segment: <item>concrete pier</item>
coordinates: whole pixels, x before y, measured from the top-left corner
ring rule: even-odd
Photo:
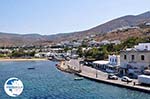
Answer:
[[[99,82],[113,85],[121,87],[130,89],[138,91],[150,93],[150,87],[146,86],[141,86],[143,85],[138,84],[138,82],[135,78],[133,81],[133,82],[131,82],[129,83],[121,81],[121,78],[120,78],[117,80],[113,80],[107,79],[108,74],[99,70],[97,70],[93,68],[86,66],[82,65],[82,67],[79,63],[79,60],[71,60],[67,62],[65,60],[65,65],[63,62],[63,65],[61,64],[62,65],[61,68],[66,67],[66,64],[68,68],[69,66],[69,69],[73,69],[75,71],[81,70],[81,72],[74,72],[75,74],[86,78],[92,80]],[[133,84],[135,83],[132,83],[134,82],[137,84],[135,85]]]

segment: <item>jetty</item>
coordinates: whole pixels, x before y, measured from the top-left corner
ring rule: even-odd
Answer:
[[[120,78],[117,80],[113,80],[107,79],[108,75],[108,74],[102,71],[86,66],[82,65],[79,64],[79,60],[71,60],[69,61],[64,61],[60,63],[62,64],[60,64],[58,69],[62,70],[66,72],[66,71],[70,73],[73,73],[79,76],[89,79],[94,81],[103,83],[113,85],[120,87],[127,88],[129,89],[143,92],[150,93],[150,88],[149,86],[145,86],[138,84],[138,81],[136,79],[132,80],[134,81],[129,83],[121,81],[121,78]]]

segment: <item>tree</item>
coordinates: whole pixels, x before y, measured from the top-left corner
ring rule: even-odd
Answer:
[[[65,47],[64,50],[66,52],[70,49],[67,47]]]
[[[78,55],[81,57],[83,57],[84,53],[83,52],[82,47],[79,47],[77,51]]]
[[[20,57],[25,55],[25,53],[20,51],[13,51],[11,55],[13,57]]]

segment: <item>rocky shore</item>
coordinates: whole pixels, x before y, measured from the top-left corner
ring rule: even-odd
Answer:
[[[58,64],[56,64],[56,66],[59,70],[70,73],[74,73],[77,74],[81,72],[81,71],[76,70],[72,68],[70,68],[69,63],[68,65],[66,61],[62,61]]]

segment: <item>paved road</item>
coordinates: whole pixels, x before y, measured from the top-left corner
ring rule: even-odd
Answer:
[[[126,86],[130,86],[138,88],[141,88],[146,90],[150,90],[150,87],[141,86],[139,85],[133,86],[133,82],[135,82],[138,83],[138,81],[134,79],[132,83],[131,81],[131,83],[124,82],[120,80],[122,79],[120,78],[117,80],[111,80],[107,79],[108,73],[102,72],[104,71],[97,70],[93,68],[87,66],[81,65],[79,64],[79,60],[72,59],[66,64],[69,64],[70,67],[76,70],[80,70],[81,68],[82,72],[81,71],[80,75],[87,76],[91,78],[102,80],[108,82],[110,82]]]
[[[92,75],[96,77],[96,73],[97,75],[97,77],[103,78],[107,78],[108,74],[99,70],[97,70],[93,68],[83,65],[81,65],[79,64],[79,60],[71,59],[68,63],[70,67],[76,70],[82,70],[83,75],[84,74],[87,74]]]

